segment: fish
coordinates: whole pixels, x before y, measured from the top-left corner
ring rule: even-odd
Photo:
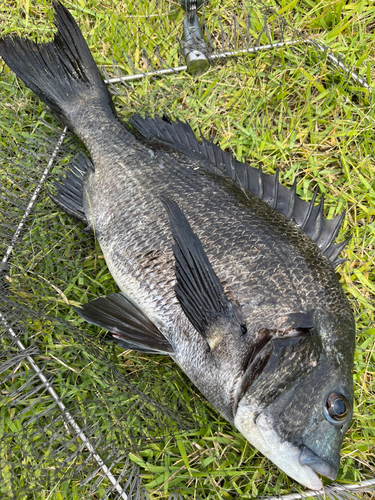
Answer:
[[[269,175],[238,160],[204,137],[197,138],[188,123],[165,116],[143,117],[135,113],[125,127],[117,116],[111,97],[75,20],[61,2],[53,1],[54,19],[57,31],[52,42],[41,44],[12,34],[0,38],[0,55],[9,67],[82,141],[88,153],[77,155],[51,198],[66,213],[84,224],[99,243],[108,267],[120,291],[82,305],[75,310],[85,320],[108,331],[107,338],[121,347],[144,353],[169,355],[219,413],[238,429],[249,442],[294,480],[315,491],[322,488],[322,475],[334,481],[338,474],[342,441],[353,416],[353,376],[355,329],[353,313],[334,270],[342,261],[339,256],[349,240],[335,244],[345,213],[329,220],[323,217],[324,199],[316,205],[317,190],[309,204],[296,195],[296,181],[291,189],[279,183],[279,172]]]

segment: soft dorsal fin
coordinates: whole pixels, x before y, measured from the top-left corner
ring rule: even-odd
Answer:
[[[291,220],[311,238],[335,267],[346,259],[337,258],[350,239],[338,244],[334,243],[344,218],[345,212],[330,220],[323,218],[323,197],[318,205],[315,205],[317,190],[310,203],[303,201],[296,193],[296,181],[291,189],[287,188],[280,183],[278,169],[274,175],[263,174],[261,168],[257,169],[234,159],[232,155],[206,139],[202,136],[200,142],[195,136],[189,124],[180,121],[174,122],[167,117],[143,118],[137,114],[131,118],[130,122],[138,132],[148,139],[157,139],[187,153],[191,152],[201,155],[244,189],[248,191]]]
[[[135,350],[141,352],[165,354],[173,353],[173,347],[159,329],[145,314],[137,304],[123,293],[114,293],[105,297],[101,297],[74,309],[82,318],[91,323],[104,328],[110,332],[109,339],[115,342],[122,348]]]
[[[49,194],[50,197],[55,204],[69,215],[82,222],[88,224],[88,230],[90,230],[90,222],[88,222],[85,215],[83,206],[84,186],[84,180],[86,175],[90,170],[94,172],[94,167],[92,163],[86,155],[82,153],[76,156],[72,162],[72,164],[65,178],[61,178],[62,183],[55,182],[55,186],[58,192],[57,196]]]
[[[235,317],[231,304],[226,296],[223,288],[210,263],[199,239],[192,229],[189,223],[175,202],[166,198],[162,198],[170,220],[172,235],[175,241],[173,248],[175,259],[175,270],[177,283],[175,287],[176,296],[184,312],[197,331],[206,339],[209,347],[213,349],[227,333],[242,335],[244,330]]]

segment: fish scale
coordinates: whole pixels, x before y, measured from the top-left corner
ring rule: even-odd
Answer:
[[[275,249],[275,236],[271,234],[267,242],[263,229],[260,237],[259,230],[254,223],[245,225],[238,210],[234,207],[233,213],[228,199],[221,193],[211,200],[207,199],[198,208],[199,218],[194,203],[198,190],[189,189],[184,182],[188,173],[182,176],[178,169],[175,182],[165,182],[173,176],[166,161],[166,176],[153,175],[155,171],[151,161],[147,170],[136,169],[134,175],[139,177],[131,182],[127,171],[121,176],[119,172],[112,173],[124,190],[121,196],[116,196],[113,182],[109,184],[110,198],[106,191],[106,170],[102,168],[102,175],[89,180],[87,188],[91,206],[97,208],[98,214],[92,213],[93,221],[104,256],[111,270],[118,264],[120,268],[119,276],[116,280],[121,288],[132,296],[143,308],[148,307],[144,297],[145,291],[141,289],[138,296],[129,284],[144,279],[145,274],[141,270],[149,267],[148,261],[135,261],[133,256],[146,254],[153,247],[163,252],[164,258],[163,267],[169,269],[173,268],[172,240],[169,234],[169,225],[159,200],[161,195],[173,197],[188,217],[205,247],[211,263],[221,279],[226,282],[232,297],[241,303],[246,303],[249,296],[249,289],[262,300],[272,298],[275,281],[284,291],[289,308],[289,299],[293,297],[297,309],[301,307],[299,296],[303,291],[298,293],[290,278],[282,272],[277,273],[278,265],[274,261],[281,255],[280,242]],[[256,267],[249,267],[253,250],[260,242],[262,246],[262,253],[269,252]],[[148,276],[148,281],[158,290],[157,295],[163,295],[164,290],[168,288],[158,276],[154,278],[151,272]],[[118,229],[108,217],[114,211],[122,213]],[[276,268],[271,276],[264,276],[268,268],[267,260],[272,260]],[[210,230],[210,223],[221,227],[215,240]],[[153,200],[146,204],[145,197],[149,190],[149,186],[153,186]],[[226,262],[226,273],[222,276],[216,263]],[[308,271],[302,268],[300,273],[295,265],[291,274],[295,277]],[[245,256],[238,255],[237,248],[242,248],[245,244],[248,248]],[[173,324],[174,310],[168,306],[170,313],[171,321],[161,318],[167,323]],[[101,219],[111,227],[110,231],[101,225]],[[241,290],[232,283],[234,278],[241,284]],[[112,199],[116,199],[116,209],[107,201]],[[130,257],[131,261],[128,269],[124,269],[124,264]],[[172,307],[175,295],[171,293],[169,301]],[[160,313],[154,310],[149,313],[157,317]],[[196,183],[199,188],[201,181],[199,173]],[[137,210],[142,216],[141,229]],[[111,232],[119,235],[116,240],[111,236]],[[288,245],[289,257],[294,249]],[[280,265],[286,273],[289,267]],[[196,171],[191,169],[192,176],[197,176]],[[152,212],[153,219],[149,220],[148,215]],[[207,226],[206,230],[200,230],[202,226]],[[102,234],[108,235],[109,245],[106,238]],[[123,225],[126,229],[126,234],[122,229]],[[119,275],[114,271],[114,276]]]
[[[213,171],[204,165],[184,159],[176,165],[176,156],[181,159],[182,154],[171,157],[156,151],[152,157],[143,150],[148,165],[143,165],[138,156],[136,168],[132,167],[132,155],[121,154],[121,163],[116,167],[113,161],[113,149],[102,144],[100,164],[86,182],[90,205],[97,208],[92,215],[98,239],[110,270],[120,288],[138,303],[150,318],[167,326],[168,338],[174,347],[173,357],[197,387],[228,420],[234,422],[231,412],[232,396],[247,352],[260,328],[287,328],[288,312],[315,308],[319,305],[334,312],[342,308],[343,296],[332,267],[324,255],[317,251],[313,242],[279,214],[260,203],[249,194],[245,197],[239,188],[235,191],[231,183],[229,194],[224,186],[205,174]],[[211,264],[232,299],[240,304],[248,326],[249,337],[239,351],[233,351],[233,346],[222,346],[226,353],[226,365],[217,370],[203,348],[201,339],[187,321],[177,321],[183,314],[174,294],[174,261],[168,221],[160,202],[160,196],[173,197],[188,218],[193,229],[201,240]],[[151,249],[160,253],[160,267],[157,273],[150,268],[150,261],[144,257]],[[245,213],[236,198],[252,210]],[[121,216],[116,223],[109,216],[120,212]],[[91,141],[96,146],[95,135],[87,146],[92,156],[96,157],[90,148]],[[251,256],[261,253],[262,257],[254,262]],[[312,255],[307,263],[302,254]],[[263,218],[254,217],[254,211],[262,214]],[[104,161],[107,147],[110,160]],[[106,164],[112,161],[112,169],[108,171]],[[157,169],[162,157],[163,169]],[[189,335],[180,335],[188,329]],[[211,225],[216,229],[216,233],[211,231]],[[143,149],[139,145],[137,155]]]
[[[134,114],[130,124],[135,128],[134,135],[117,118],[111,98],[74,19],[60,3],[53,2],[57,30],[53,43],[39,44],[17,37],[0,38],[0,53],[4,60],[83,142],[92,160],[79,154],[52,199],[59,207],[88,226],[98,241],[109,269],[122,292],[99,298],[75,310],[82,318],[108,330],[108,339],[127,349],[170,355],[217,410],[269,459],[301,484],[318,491],[323,485],[317,473],[334,480],[338,474],[340,445],[352,418],[355,327],[352,312],[334,271],[346,242],[334,244],[344,215],[328,220],[323,218],[323,200],[315,207],[316,192],[309,204],[278,182],[278,171],[271,176],[240,162],[203,137],[198,141],[188,124],[165,117],[144,118]]]
[[[132,164],[123,157],[117,169],[113,165],[111,173],[121,187],[121,196],[117,196],[113,181],[107,182],[110,178],[105,168],[97,169],[98,173],[92,174],[87,181],[87,191],[91,207],[98,209],[91,214],[105,259],[120,288],[138,303],[149,316],[166,325],[168,329],[168,337],[175,348],[174,358],[198,387],[225,416],[229,419],[228,400],[222,401],[224,392],[216,395],[215,388],[226,386],[232,388],[247,351],[245,344],[242,352],[228,359],[229,370],[222,370],[220,383],[210,369],[210,360],[203,356],[198,361],[195,355],[198,338],[192,339],[193,331],[185,341],[187,345],[182,347],[183,355],[179,353],[183,341],[180,323],[176,329],[175,317],[183,314],[173,292],[174,281],[164,281],[173,274],[164,272],[173,269],[172,239],[170,235],[168,221],[159,201],[161,196],[172,196],[182,209],[201,240],[211,263],[221,280],[226,282],[231,297],[242,305],[246,315],[249,297],[257,297],[256,303],[246,316],[249,332],[255,335],[260,323],[264,327],[274,328],[283,327],[276,319],[274,308],[277,301],[279,317],[285,318],[288,311],[316,307],[322,297],[319,288],[316,294],[310,284],[315,282],[303,258],[295,255],[292,267],[289,262],[296,250],[287,240],[283,246],[270,227],[268,236],[264,229],[264,223],[253,219],[250,214],[243,214],[235,201],[213,181],[204,176],[206,189],[202,189],[202,167],[198,170],[188,164],[183,172],[169,157],[164,157],[165,172],[161,175],[155,168],[159,158],[157,154],[147,162],[147,168],[138,168],[133,171],[127,166]],[[150,260],[143,258],[151,248],[161,253],[160,272],[154,273],[150,268]],[[264,256],[256,265],[248,266],[252,253],[256,247]],[[107,215],[115,212],[122,214],[116,225]],[[216,263],[226,262],[226,272],[222,276]],[[210,230],[211,224],[220,228],[215,239]],[[247,245],[247,254],[240,256],[236,250]],[[194,203],[199,192],[201,196],[199,206]],[[273,273],[269,274],[269,260],[273,263]],[[306,290],[310,291],[310,297],[303,297]],[[305,244],[313,246],[312,242],[306,238]],[[202,191],[208,193],[202,202]],[[282,301],[279,297],[280,288],[283,292]],[[253,342],[249,334],[248,345]],[[210,192],[215,192],[215,196],[210,198]],[[116,199],[116,209],[111,201]],[[119,235],[114,240],[112,233]],[[203,379],[202,373],[208,374]]]

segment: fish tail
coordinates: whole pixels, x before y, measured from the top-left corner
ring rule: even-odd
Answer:
[[[66,125],[74,130],[75,119],[88,101],[100,102],[101,106],[110,106],[114,112],[112,100],[79,28],[69,11],[59,1],[54,1],[53,6],[55,13],[54,22],[58,30],[52,42],[40,44],[33,42],[29,39],[16,36],[6,36],[0,39],[0,54],[5,62],[16,74],[41,100],[47,104],[62,121]]]

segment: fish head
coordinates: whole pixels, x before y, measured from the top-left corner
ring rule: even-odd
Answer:
[[[244,437],[288,475],[303,485],[314,490],[322,489],[322,483],[318,473],[334,481],[339,471],[340,449],[344,435],[348,428],[352,417],[353,399],[353,385],[352,370],[354,354],[354,321],[329,321],[324,321],[318,328],[306,329],[297,329],[290,335],[272,338],[248,364],[241,381],[237,387],[234,408],[234,424]],[[332,328],[340,328],[339,335],[333,335]]]

